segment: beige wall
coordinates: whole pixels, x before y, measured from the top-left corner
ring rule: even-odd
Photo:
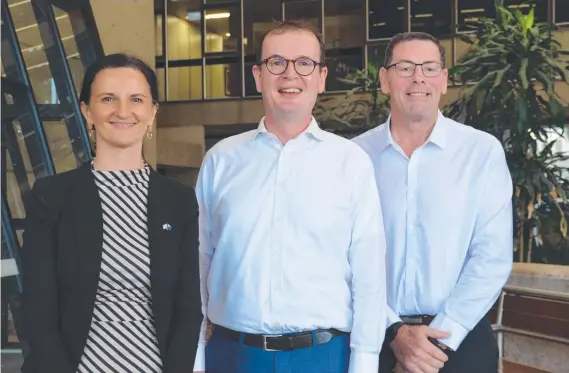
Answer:
[[[154,0],[91,0],[91,5],[105,54],[117,53],[121,52],[137,56],[154,68],[155,62],[155,51],[154,20]],[[145,140],[144,153],[148,162],[155,167],[157,159],[156,135],[150,140]]]

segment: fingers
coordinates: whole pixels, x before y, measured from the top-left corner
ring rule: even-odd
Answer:
[[[444,339],[450,337],[450,333],[429,327],[427,326],[422,327],[422,328],[427,336],[437,339]]]
[[[417,364],[408,364],[407,366],[401,367],[401,372],[406,373],[428,373],[420,368],[419,367],[420,362],[415,363]],[[427,372],[430,373],[432,372]]]
[[[433,344],[427,339],[425,339],[425,340],[421,345],[421,349],[425,351],[430,357],[435,359],[440,362],[444,363],[448,361],[448,357],[443,351]]]
[[[417,364],[420,370],[418,371],[425,373],[438,373],[439,369],[440,368],[436,368],[428,364],[423,361],[419,361]]]
[[[431,367],[435,368],[438,372],[438,370],[443,368],[445,363],[448,359],[447,355],[443,353],[439,349],[439,353],[440,352],[444,355],[445,359],[444,361],[436,357],[431,356],[429,352],[429,351],[424,350],[420,350],[417,354],[417,356],[418,360],[426,364]]]

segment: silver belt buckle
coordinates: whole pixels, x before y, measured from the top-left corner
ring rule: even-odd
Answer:
[[[263,335],[263,349],[266,351],[279,351],[281,350],[268,349],[267,346],[267,337],[279,337],[283,335],[274,335],[266,336],[268,335]]]
[[[423,317],[421,316],[410,317],[406,316],[402,316],[401,318],[404,323],[414,325],[422,325],[423,321]]]

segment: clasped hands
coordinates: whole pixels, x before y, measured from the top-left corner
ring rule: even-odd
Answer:
[[[439,348],[429,341],[429,337],[436,339],[441,339],[448,338],[451,334],[425,326],[404,325],[399,330],[395,339],[390,344],[397,360],[396,366],[394,372],[397,373],[436,373],[441,369],[448,360],[448,356]]]

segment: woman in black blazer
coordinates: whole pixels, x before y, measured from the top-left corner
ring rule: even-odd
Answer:
[[[145,162],[142,153],[143,138],[152,136],[152,126],[157,109],[157,86],[155,73],[141,60],[121,54],[105,56],[86,71],[80,98],[82,111],[89,127],[90,137],[96,151],[94,161],[75,170],[36,181],[28,200],[26,226],[22,251],[24,327],[30,349],[21,371],[25,373],[126,372],[168,373],[192,371],[202,321],[198,256],[198,207],[193,190],[158,174]]]

